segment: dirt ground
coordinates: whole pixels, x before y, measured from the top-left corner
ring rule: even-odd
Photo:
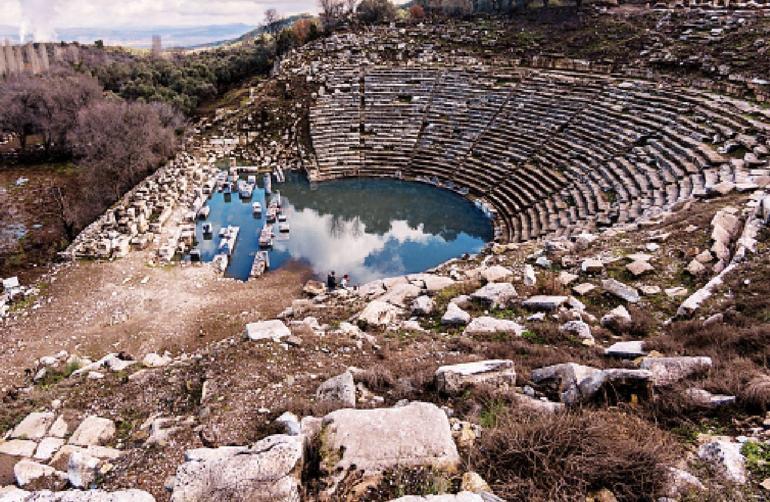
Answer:
[[[0,388],[23,384],[24,368],[32,367],[37,358],[64,350],[97,359],[108,353],[123,351],[139,359],[149,352],[170,351],[175,354],[196,349],[212,341],[234,335],[241,331],[245,323],[274,316],[290,304],[298,295],[310,272],[300,267],[290,267],[268,274],[257,280],[243,282],[220,277],[209,266],[150,266],[147,253],[131,253],[127,258],[110,262],[77,262],[63,267],[40,283],[41,294],[36,306],[26,309],[0,327]]]

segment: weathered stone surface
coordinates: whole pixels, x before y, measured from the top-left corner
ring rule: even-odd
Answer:
[[[534,383],[554,387],[559,394],[561,402],[570,406],[577,404],[582,400],[591,396],[582,394],[580,386],[600,374],[603,370],[587,366],[571,363],[562,363],[533,370],[531,374],[531,379]],[[593,395],[595,388],[590,395]]]
[[[563,286],[567,286],[579,278],[579,276],[575,274],[570,273],[566,271],[562,271],[559,273],[558,280]]]
[[[457,282],[449,277],[440,276],[435,274],[424,273],[422,274],[413,274],[408,276],[408,278],[413,284],[424,287],[429,293],[435,293],[452,286]]]
[[[355,383],[352,375],[349,370],[345,372],[329,379],[322,383],[318,388],[316,392],[316,398],[321,402],[335,404],[341,407],[355,407],[356,403]]]
[[[623,342],[618,342],[605,349],[605,354],[609,356],[632,359],[646,355],[647,353],[644,349],[644,341],[621,341]]]
[[[705,266],[700,262],[693,258],[689,263],[686,269],[688,273],[694,276],[698,276],[704,274],[707,270]]]
[[[688,290],[684,287],[678,286],[676,287],[668,288],[664,290],[665,294],[670,298],[683,297],[688,295]]]
[[[376,299],[379,301],[386,302],[401,307],[406,307],[411,299],[413,299],[420,295],[421,291],[421,288],[415,285],[408,283],[398,284]]]
[[[604,290],[630,303],[635,303],[639,301],[639,292],[633,287],[620,282],[614,279],[604,279],[602,282],[602,286]]]
[[[638,277],[646,273],[654,271],[654,267],[646,261],[635,261],[625,266],[626,270],[631,273],[634,277]]]
[[[525,264],[523,272],[523,278],[522,278],[524,285],[528,287],[532,287],[536,285],[537,280],[535,271],[533,267],[529,264]]]
[[[301,434],[301,426],[299,418],[294,414],[289,411],[285,412],[276,419],[275,422],[283,427],[285,434],[292,436],[296,436]]]
[[[395,322],[401,313],[401,309],[389,303],[378,300],[374,300],[367,305],[359,315],[358,320],[367,326],[380,327],[386,326]]]
[[[435,374],[438,391],[450,393],[459,392],[466,388],[481,385],[488,385],[501,389],[505,389],[515,386],[516,374],[512,360],[486,360],[482,361],[443,366],[439,367]]]
[[[638,287],[640,288],[639,289],[642,294],[646,296],[650,296],[659,294],[661,292],[661,288],[659,286],[655,285],[642,285]]]
[[[344,472],[353,466],[366,472],[376,472],[392,467],[424,466],[448,470],[456,469],[460,460],[450,429],[449,422],[444,412],[431,403],[414,402],[402,407],[366,410],[343,409],[333,412],[324,418],[323,442],[328,452],[334,452],[321,459],[322,465],[328,473]]]
[[[589,258],[584,260],[581,264],[581,269],[584,273],[593,274],[601,273],[604,269],[604,265],[602,261],[594,258]]]
[[[582,340],[586,340],[593,341],[594,339],[591,333],[591,329],[589,325],[582,321],[576,320],[565,322],[560,328],[560,331],[570,334]]]
[[[575,238],[575,244],[578,250],[583,250],[587,248],[594,242],[599,238],[597,235],[585,232],[578,234]]]
[[[110,441],[114,437],[116,430],[114,422],[109,419],[91,415],[85,418],[70,437],[69,444],[80,446],[98,445],[102,445]]]
[[[705,486],[700,482],[700,480],[688,472],[673,467],[668,469],[669,471],[669,477],[668,484],[666,488],[666,494],[668,497],[677,499],[691,495],[696,492],[705,490]]]
[[[5,502],[155,502],[156,499],[150,494],[144,491],[134,489],[122,490],[110,492],[102,490],[85,490],[49,491],[31,492],[18,489],[14,487],[7,487],[5,488],[0,488],[0,501]]]
[[[471,318],[470,314],[469,314],[453,303],[449,303],[445,312],[441,319],[441,324],[454,325],[463,325],[468,323]]]
[[[62,438],[66,437],[70,431],[70,426],[61,414],[54,422],[50,429],[48,434],[53,437]]]
[[[143,366],[150,368],[158,368],[166,366],[172,361],[171,357],[166,356],[162,356],[156,353],[149,353],[145,355],[142,361]]]
[[[593,284],[589,283],[581,283],[581,284],[574,286],[572,289],[573,292],[578,295],[585,295],[597,288]]]
[[[603,316],[601,320],[602,326],[613,328],[618,328],[629,325],[632,320],[630,314],[624,306],[620,305]]]
[[[409,495],[393,499],[388,502],[484,502],[483,497],[479,494],[467,491],[464,491],[457,494],[432,495],[422,496]]]
[[[568,298],[567,296],[544,295],[535,295],[523,301],[522,305],[526,308],[533,310],[542,310],[551,311],[556,309],[563,305],[567,302]]]
[[[29,460],[24,459],[15,464],[14,471],[17,485],[23,487],[39,479],[51,477],[60,480],[66,479],[66,475],[49,466]]]
[[[37,446],[35,442],[30,440],[14,439],[15,440],[4,441],[0,440],[0,454],[23,457],[32,457]]]
[[[43,439],[39,444],[35,452],[34,457],[37,460],[46,461],[50,460],[59,449],[64,445],[65,441],[61,438],[49,437]]]
[[[716,408],[731,405],[736,402],[736,397],[734,396],[718,394],[713,394],[703,389],[691,388],[685,391],[686,396],[694,403],[705,408]]]
[[[463,334],[467,336],[501,333],[511,333],[519,336],[524,332],[526,328],[515,321],[495,318],[486,316],[482,316],[473,319],[466,327]]]
[[[712,367],[712,361],[710,357],[647,357],[642,360],[640,368],[651,371],[653,378],[653,385],[658,386],[663,386],[670,385],[691,376],[707,372]]]
[[[428,315],[432,313],[435,306],[435,302],[431,298],[426,295],[422,295],[417,297],[412,303],[411,308],[413,314],[418,315]]]
[[[501,282],[509,280],[514,276],[511,270],[507,268],[500,265],[493,265],[493,266],[481,269],[480,276],[486,281],[490,283]]]
[[[85,374],[87,375],[93,372],[102,371],[106,369],[115,372],[123,371],[136,363],[136,361],[128,359],[124,359],[119,356],[119,354],[112,353],[106,355],[97,361],[83,366],[72,373],[73,376],[77,376]]]
[[[517,297],[517,292],[511,283],[489,283],[471,294],[471,298],[491,305],[493,308],[498,307],[504,307]]]
[[[702,460],[709,463],[722,473],[729,480],[738,484],[745,484],[747,481],[747,477],[744,457],[741,453],[741,444],[720,440],[716,440],[702,445],[698,451],[698,457]]]
[[[563,411],[566,408],[564,404],[543,399],[539,399],[523,394],[515,394],[514,398],[517,406],[541,413],[555,413]]]
[[[171,502],[215,502],[231,499],[247,500],[257,502],[296,502],[300,500],[299,490],[304,451],[304,441],[302,436],[274,435],[266,438],[245,449],[229,448],[225,451],[189,456],[187,461],[178,468],[174,482]]]
[[[67,469],[67,478],[71,485],[77,488],[89,488],[96,478],[100,463],[99,459],[80,451],[75,451],[69,458]]]
[[[12,439],[23,439],[38,440],[44,437],[56,418],[54,413],[48,412],[33,412],[26,416],[12,431],[10,437]]]
[[[250,340],[255,341],[269,339],[275,341],[279,341],[284,338],[291,336],[291,330],[285,325],[283,321],[275,319],[275,320],[262,321],[258,322],[250,323],[245,326],[245,337]]]

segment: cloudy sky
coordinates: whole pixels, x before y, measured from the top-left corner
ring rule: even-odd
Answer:
[[[288,15],[316,10],[316,0],[0,0],[0,24],[18,27],[21,34],[32,34],[36,40],[55,40],[57,30],[68,28],[91,28],[106,29],[135,28],[146,29],[158,26],[198,26],[240,23],[258,25],[266,8],[275,7],[281,14]]]

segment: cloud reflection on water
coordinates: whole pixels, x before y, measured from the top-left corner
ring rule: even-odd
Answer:
[[[398,245],[410,242],[425,245],[441,245],[447,243],[443,238],[424,232],[422,223],[416,228],[411,227],[405,220],[395,220],[391,222],[389,230],[383,234],[369,233],[359,217],[349,219],[337,218],[330,214],[321,214],[315,210],[306,208],[297,212],[290,203],[286,210],[291,226],[292,239],[282,242],[276,242],[276,250],[286,251],[292,259],[304,261],[309,265],[315,274],[323,275],[334,269],[338,274],[349,274],[357,282],[367,282],[388,275],[396,275],[407,272],[403,259],[398,254],[393,252]]]

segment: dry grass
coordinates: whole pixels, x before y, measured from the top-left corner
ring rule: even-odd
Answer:
[[[770,326],[766,325],[743,326],[720,323],[705,326],[699,321],[680,321],[672,324],[664,335],[649,339],[647,348],[672,355],[710,356],[713,361],[713,367],[709,375],[697,384],[712,392],[733,395],[738,397],[738,405],[748,412],[765,412],[770,405],[770,375],[768,371],[768,361],[770,361]],[[732,321],[731,315],[725,318]]]
[[[508,500],[536,500],[541,501],[580,500],[590,491],[606,488],[612,491],[619,500],[654,500],[666,483],[665,467],[676,455],[673,438],[639,418],[618,412],[602,411],[585,411],[547,416],[508,411],[497,417],[495,425],[486,430],[470,462],[492,486],[496,494]]]

